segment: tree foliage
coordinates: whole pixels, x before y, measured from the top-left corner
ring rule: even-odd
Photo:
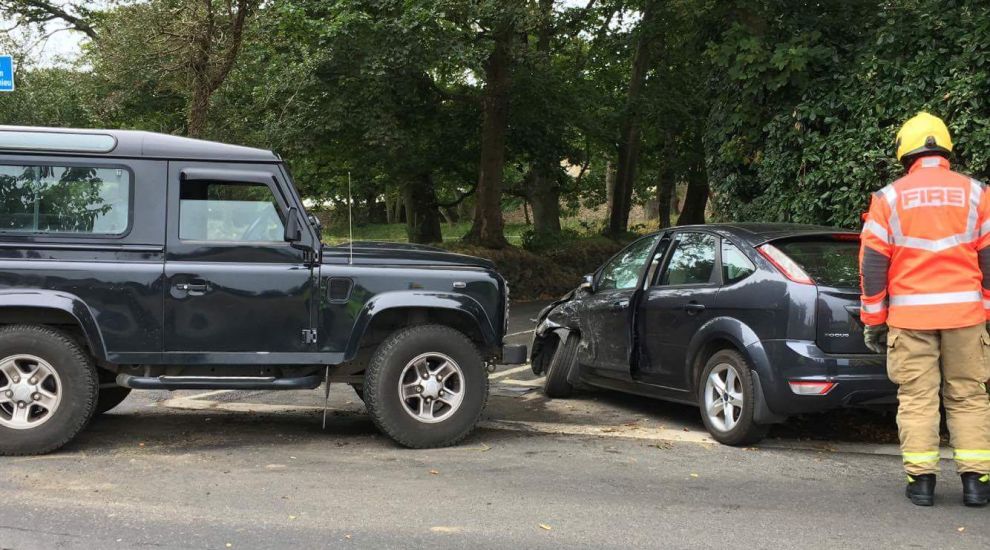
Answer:
[[[3,123],[136,128],[191,135],[274,149],[286,158],[303,193],[318,209],[346,206],[350,192],[357,221],[406,221],[410,241],[438,241],[443,221],[475,221],[469,239],[485,246],[504,246],[501,209],[523,203],[533,208],[534,234],[526,242],[552,242],[561,231],[560,218],[584,207],[611,204],[611,234],[625,231],[630,207],[642,203],[659,213],[661,225],[717,219],[809,222],[855,227],[870,193],[897,177],[901,170],[893,158],[893,136],[903,120],[924,108],[946,119],[956,138],[958,167],[982,178],[990,177],[990,42],[990,5],[976,0],[836,0],[828,2],[776,0],[331,0],[210,0],[141,0],[101,3],[0,0],[0,15],[21,26],[57,24],[85,37],[77,65],[21,64],[16,93],[0,96]]]

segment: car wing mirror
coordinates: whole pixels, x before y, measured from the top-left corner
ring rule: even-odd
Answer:
[[[317,231],[317,233],[322,235],[322,224],[317,216],[313,214],[308,214],[308,219],[310,223]]]
[[[590,293],[594,293],[594,276],[591,274],[589,274],[584,276],[583,280],[579,288],[586,291]]]
[[[299,242],[302,238],[302,233],[299,220],[297,208],[295,206],[290,207],[286,218],[286,222],[284,232],[284,240],[291,243]]]

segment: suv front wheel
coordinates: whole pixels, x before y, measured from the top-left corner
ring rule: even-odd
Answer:
[[[0,328],[0,455],[23,455],[48,453],[61,447],[73,439],[87,424],[92,417],[96,408],[99,386],[97,372],[90,357],[72,338],[60,331],[43,326],[12,325]]]
[[[413,448],[443,447],[458,443],[474,429],[484,409],[488,395],[488,377],[484,362],[476,346],[462,333],[449,327],[438,325],[426,325],[399,330],[389,336],[376,350],[366,371],[362,397],[376,426],[391,438],[402,445]]]
[[[699,380],[699,404],[701,408],[701,415],[706,428],[715,440],[723,444],[737,446],[753,444],[764,438],[769,430],[769,426],[756,423],[754,417],[756,407],[753,375],[745,358],[735,350],[722,350],[715,353],[708,360]]]

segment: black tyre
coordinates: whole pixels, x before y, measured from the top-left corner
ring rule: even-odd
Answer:
[[[409,448],[427,448],[453,445],[468,435],[475,427],[485,407],[488,396],[488,375],[482,358],[476,346],[461,332],[442,325],[426,325],[399,330],[388,337],[376,350],[365,373],[364,402],[376,426],[396,442]]]
[[[703,421],[708,431],[716,441],[726,445],[741,446],[753,444],[763,439],[769,430],[769,426],[758,424],[754,420],[756,394],[754,390],[754,380],[748,363],[742,355],[734,350],[721,350],[712,355],[707,362],[699,380],[699,404]]]
[[[98,399],[95,414],[99,415],[112,410],[124,401],[132,391],[130,388],[121,387],[116,385],[116,374],[110,371],[97,368],[100,385]]]
[[[576,361],[576,355],[580,337],[573,333],[569,333],[564,340],[557,345],[552,358],[547,368],[546,376],[544,384],[544,394],[552,398],[567,398],[573,394],[574,387],[568,380],[568,376]]]
[[[0,328],[0,455],[20,455],[43,454],[59,449],[73,439],[87,424],[95,413],[99,389],[97,372],[91,359],[78,343],[62,332],[45,326],[13,325]]]

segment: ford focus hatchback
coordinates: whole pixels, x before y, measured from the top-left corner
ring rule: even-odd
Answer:
[[[567,397],[576,386],[599,387],[700,406],[703,423],[716,440],[729,445],[749,445],[763,438],[771,424],[785,421],[788,416],[850,406],[893,405],[896,401],[896,387],[886,377],[884,356],[871,353],[863,343],[859,312],[858,265],[859,233],[834,228],[789,224],[736,224],[680,227],[639,238],[606,262],[578,288],[543,310],[537,319],[531,358],[535,374],[546,374],[545,391],[549,397]]]

